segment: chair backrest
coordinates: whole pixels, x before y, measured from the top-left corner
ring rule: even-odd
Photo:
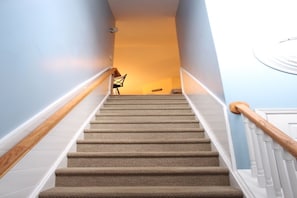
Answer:
[[[123,87],[123,84],[125,79],[127,75],[127,74],[117,77],[115,77],[114,80],[113,84],[117,86],[118,87]]]

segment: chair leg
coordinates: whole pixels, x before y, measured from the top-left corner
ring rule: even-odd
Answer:
[[[116,88],[117,90],[118,95],[120,95],[120,92],[118,88]]]

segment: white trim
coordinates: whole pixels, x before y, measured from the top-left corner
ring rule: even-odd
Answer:
[[[228,109],[225,105],[223,108],[224,108],[224,112],[226,128],[226,131],[228,135],[229,148],[231,159],[231,163],[233,170],[237,170],[237,168],[235,156],[234,147],[231,133],[231,129],[229,123],[230,123],[229,121],[228,112],[227,114]]]
[[[15,129],[8,133],[7,135],[0,139],[1,151],[2,152],[8,151],[11,148],[18,142],[23,138],[26,136],[35,128],[54,112],[56,111],[73,97],[89,84],[109,69],[111,67],[107,67],[94,76],[79,85],[74,88],[69,92],[54,102],[38,113],[26,121]]]
[[[220,154],[220,155],[225,163],[229,169],[233,169],[230,161],[228,156],[225,152],[221,152],[224,150],[220,145],[218,142],[217,138],[213,135],[214,133],[210,127],[208,125],[206,121],[200,113],[199,110],[196,109],[194,105],[190,99],[187,95],[184,95],[189,103],[191,107],[194,112],[194,113],[198,118],[200,123],[202,123],[204,129],[208,136],[211,140],[212,144],[214,144],[215,147]]]
[[[54,177],[55,179],[55,172],[58,167],[60,167],[60,166],[65,159],[67,155],[67,154],[76,143],[77,140],[84,130],[88,125],[97,112],[103,105],[106,100],[109,96],[110,95],[106,95],[100,103],[95,109],[88,117],[82,125],[76,132],[74,136],[73,136],[71,140],[65,148],[65,149],[60,155],[55,162],[47,172],[40,182],[36,187],[30,196],[31,197],[38,197],[39,193],[41,192],[48,181],[51,177]]]
[[[205,130],[209,136],[217,150],[220,152],[221,156],[228,167],[229,169],[236,170],[236,163],[234,155],[233,144],[233,142],[231,136],[231,132],[230,127],[228,121],[227,108],[225,104],[217,97],[203,84],[197,79],[187,71],[183,68],[181,66],[181,76],[182,76],[182,72],[184,72],[193,80],[198,84],[222,106],[225,118],[226,130],[228,137],[229,147],[231,159],[231,161],[230,161],[228,156],[225,152],[221,152],[224,150],[220,145],[217,140],[217,138],[213,135],[214,133],[208,125],[206,121],[205,121],[203,117],[195,107],[194,105],[186,93],[183,92],[183,93],[190,104],[194,112],[197,116],[205,128]],[[182,85],[183,91],[184,90],[184,87],[183,78],[181,77]]]
[[[264,198],[268,198],[266,192],[265,188],[263,188],[259,187],[257,179],[251,175],[251,170],[249,169],[242,169],[232,172],[235,173],[239,185],[242,190],[247,198],[260,198],[258,197]]]
[[[187,95],[186,94],[184,90],[185,90],[184,83],[183,75],[183,71],[185,71],[181,66],[180,69],[180,78],[182,91],[183,95]]]
[[[220,156],[225,164],[229,170],[231,175],[231,178],[234,178],[236,183],[244,193],[245,197],[252,198],[257,198],[252,191],[255,189],[250,189],[245,180],[247,178],[243,178],[241,173],[237,170],[235,157],[233,143],[231,136],[231,132],[227,111],[227,106],[217,97],[204,85],[192,75],[187,71],[183,68],[181,66],[180,72],[181,80],[181,84],[183,92],[183,94],[186,98],[195,114],[204,127],[206,133],[209,137],[210,138],[212,143],[218,152],[219,152]],[[228,138],[229,146],[229,150],[231,158],[231,162],[229,159],[229,155],[224,152],[224,150],[219,142],[215,136],[213,131],[212,130],[208,125],[206,121],[203,117],[185,92],[184,81],[182,71],[198,84],[211,96],[221,105],[224,113],[225,118],[226,130]]]
[[[284,133],[288,135],[295,140],[297,140],[296,124],[297,116],[297,110],[296,108],[292,109],[284,108],[278,108],[270,109],[262,108],[260,109],[255,109],[255,112],[261,116],[262,118],[266,120],[279,129]],[[293,129],[291,127],[294,125]]]
[[[185,69],[181,67],[182,72],[184,72],[188,75],[198,84],[204,89],[209,93],[207,94],[209,94],[222,106],[226,106],[224,102],[220,99],[213,93],[202,83],[191,74],[186,70]]]
[[[255,109],[255,112],[260,115],[264,117],[263,118],[267,119],[266,115],[269,114],[295,114],[297,113],[297,109],[295,108],[272,108],[274,109],[270,108],[259,108]]]

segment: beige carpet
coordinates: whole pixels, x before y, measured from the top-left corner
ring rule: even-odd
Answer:
[[[85,129],[84,140],[77,140],[77,152],[68,154],[68,167],[56,170],[56,187],[40,193],[40,198],[92,197],[105,198],[117,197],[146,198],[158,197],[167,198],[189,198],[194,197],[217,198],[221,197],[232,198],[238,198],[243,197],[242,192],[238,189],[231,187],[229,183],[229,171],[225,168],[219,166],[218,152],[211,151],[210,140],[204,137],[204,132],[185,99],[183,95],[173,95],[131,96],[124,95],[122,96],[111,96],[90,123],[90,129]]]

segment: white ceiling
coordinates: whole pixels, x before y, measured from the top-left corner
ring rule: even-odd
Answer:
[[[108,0],[110,6],[114,16],[116,20],[120,20],[138,17],[173,17],[176,15],[177,7],[178,9],[179,0]]]

